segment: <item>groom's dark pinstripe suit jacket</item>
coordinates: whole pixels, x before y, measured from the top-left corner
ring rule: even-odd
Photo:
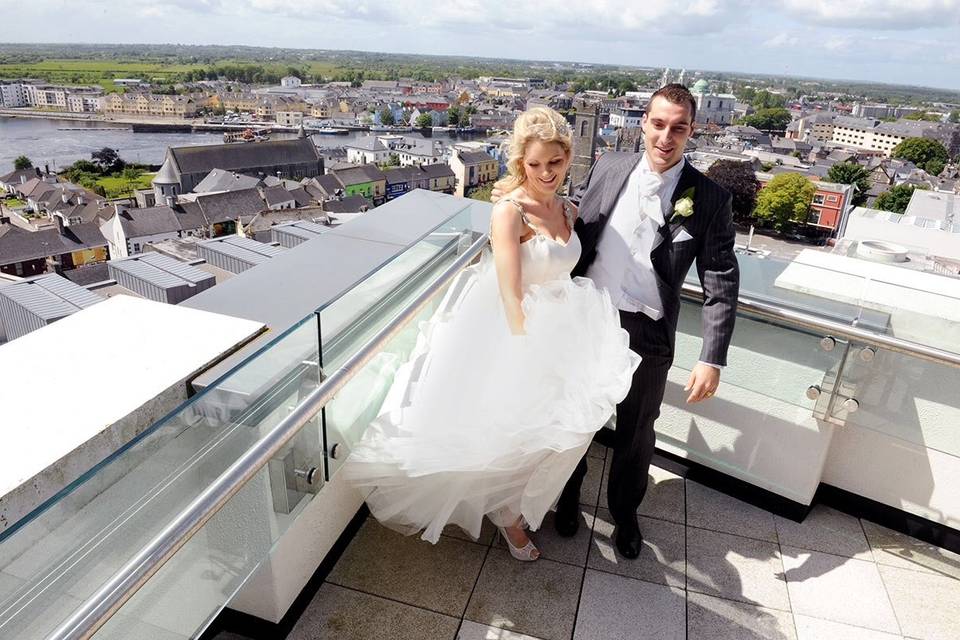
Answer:
[[[695,259],[705,297],[702,315],[703,331],[703,344],[700,361],[726,366],[726,358],[734,327],[739,287],[739,268],[733,248],[735,237],[733,226],[730,194],[686,162],[672,198],[674,204],[690,187],[694,188],[694,213],[686,219],[678,217],[658,229],[663,239],[650,255],[664,309],[664,319],[670,326],[671,353],[679,314],[681,286]],[[584,182],[575,192],[571,199],[580,208],[576,228],[583,248],[580,260],[572,272],[574,276],[583,276],[596,257],[598,240],[630,175],[642,156],[636,153],[607,152],[596,162]],[[693,239],[673,242],[683,227]]]

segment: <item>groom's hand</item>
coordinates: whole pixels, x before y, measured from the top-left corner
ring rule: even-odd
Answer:
[[[720,369],[701,362],[696,364],[692,370],[686,386],[683,389],[690,392],[686,403],[695,403],[709,398],[713,396],[719,384],[720,374]]]

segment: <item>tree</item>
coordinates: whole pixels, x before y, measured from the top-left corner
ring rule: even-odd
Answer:
[[[911,113],[904,116],[904,119],[908,120],[936,122],[940,121],[940,117],[936,114],[928,113],[924,111],[916,111],[918,112]]]
[[[768,108],[759,110],[755,113],[741,119],[740,124],[754,127],[762,131],[784,131],[792,119],[790,112],[783,108]]]
[[[490,202],[493,186],[492,182],[491,184],[476,188],[469,192],[466,196],[469,198],[486,202]]]
[[[947,150],[940,142],[922,137],[912,137],[904,140],[895,147],[892,152],[892,157],[907,160],[935,175],[939,174],[945,164],[949,159]],[[939,168],[936,172],[932,170]]]
[[[433,122],[431,114],[427,113],[424,113],[419,115],[416,119],[415,126],[418,128],[427,128],[431,127]]]
[[[960,123],[960,111],[954,110],[949,114],[948,118],[948,122],[953,123]]]
[[[447,111],[448,117],[448,122],[449,126],[455,127],[460,125],[462,115],[461,111],[459,107],[452,107]]]
[[[380,111],[380,121],[382,125],[387,126],[391,126],[395,124],[395,119],[392,111],[388,108],[385,108]]]
[[[26,155],[22,155],[17,157],[14,161],[14,170],[19,171],[24,169],[33,168],[33,163]]]
[[[750,163],[733,160],[720,160],[711,165],[706,175],[731,193],[733,197],[733,212],[735,221],[743,221],[753,216],[759,184]]]
[[[755,94],[752,100],[750,101],[753,107],[759,110],[763,110],[783,107],[785,104],[785,99],[781,96],[773,94],[766,90],[761,90]]]
[[[793,224],[806,222],[811,202],[816,191],[815,187],[807,178],[800,174],[791,172],[777,175],[758,193],[755,215],[760,220],[770,222],[775,229],[782,231],[788,228]]]
[[[854,185],[853,206],[861,206],[867,202],[867,193],[870,188],[869,172],[865,167],[853,162],[842,162],[833,165],[828,172],[826,180],[833,183]]]
[[[105,147],[100,150],[92,153],[91,157],[103,174],[108,174],[120,171],[124,168],[125,164],[123,160],[119,157],[117,150]]]
[[[903,214],[904,213],[915,190],[923,187],[917,187],[913,185],[902,184],[893,186],[878,197],[874,204],[877,209]]]

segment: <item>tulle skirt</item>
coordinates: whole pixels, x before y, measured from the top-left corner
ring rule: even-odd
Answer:
[[[348,481],[365,491],[370,512],[382,523],[407,535],[422,532],[423,539],[436,543],[445,525],[456,524],[476,539],[485,515],[499,525],[510,525],[521,515],[532,529],[538,528],[590,443],[594,433],[605,424],[627,392],[640,358],[629,349],[628,337],[606,292],[597,289],[589,279],[564,277],[527,287],[522,305],[525,316],[525,335],[517,336],[509,332],[490,259],[462,273],[431,320],[423,324],[410,360],[398,369],[379,416],[371,423],[342,470]]]

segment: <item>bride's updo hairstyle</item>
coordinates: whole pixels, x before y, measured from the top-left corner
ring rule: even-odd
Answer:
[[[533,107],[519,115],[516,119],[511,137],[506,144],[507,160],[507,174],[494,185],[505,195],[525,183],[526,177],[523,160],[527,147],[531,142],[538,141],[542,143],[558,143],[566,154],[571,153],[572,141],[570,128],[563,116],[554,110],[547,107]]]

